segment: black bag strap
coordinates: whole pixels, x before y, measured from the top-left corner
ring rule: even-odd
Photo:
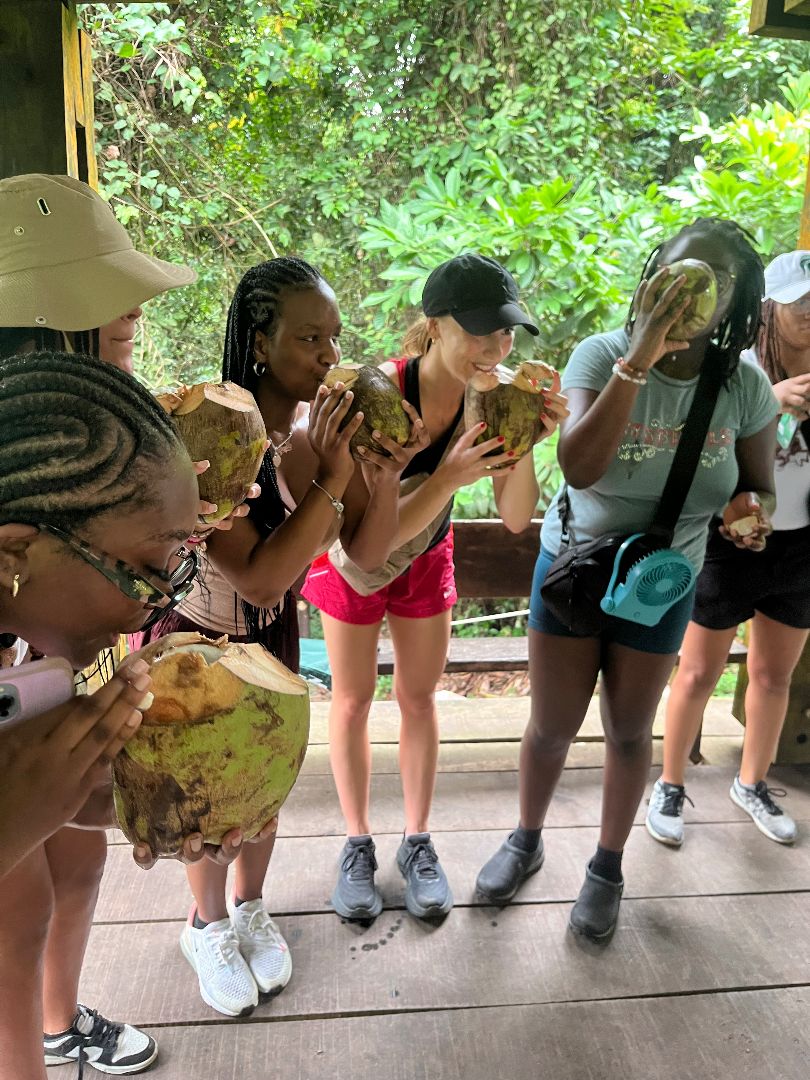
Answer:
[[[695,475],[722,383],[722,375],[713,357],[706,355],[691,405],[653,521],[648,532],[670,544],[676,526]],[[567,544],[569,540],[569,521],[571,508],[567,482],[563,487],[558,503],[558,511],[562,526],[562,543]]]
[[[722,373],[715,357],[709,351],[704,360],[692,402],[654,519],[649,531],[654,535],[667,537],[667,543],[671,542],[679,518],[694,478],[722,384]]]
[[[802,422],[799,426],[807,448],[810,451],[810,418]]]

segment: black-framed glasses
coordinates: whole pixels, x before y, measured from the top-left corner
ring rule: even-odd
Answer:
[[[199,566],[197,552],[182,547],[176,554],[179,563],[167,574],[147,574],[104,552],[94,548],[85,541],[62,529],[49,525],[38,525],[39,530],[57,538],[114,585],[124,595],[153,612],[140,629],[148,629],[168,610],[187,597],[192,590]]]

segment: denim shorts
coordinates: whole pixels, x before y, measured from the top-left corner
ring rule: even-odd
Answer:
[[[691,615],[694,602],[694,585],[684,597],[668,610],[656,626],[649,627],[611,616],[606,616],[606,625],[599,635],[603,641],[616,643],[642,652],[664,655],[678,653]],[[534,570],[530,603],[529,627],[534,630],[560,637],[579,638],[591,635],[575,635],[555,617],[544,605],[540,590],[546,575],[556,556],[542,546]]]

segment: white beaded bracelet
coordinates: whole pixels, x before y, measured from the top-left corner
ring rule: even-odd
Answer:
[[[648,380],[646,374],[639,376],[630,374],[629,371],[636,370],[627,366],[621,357],[614,364],[611,372],[624,381],[640,386],[646,385]]]

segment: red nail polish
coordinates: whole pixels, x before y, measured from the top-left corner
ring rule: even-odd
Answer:
[[[499,442],[504,443],[505,441],[505,437],[503,436],[499,436],[498,439]]]
[[[513,451],[509,451],[508,454],[509,457],[513,457],[515,456],[515,452]]]

